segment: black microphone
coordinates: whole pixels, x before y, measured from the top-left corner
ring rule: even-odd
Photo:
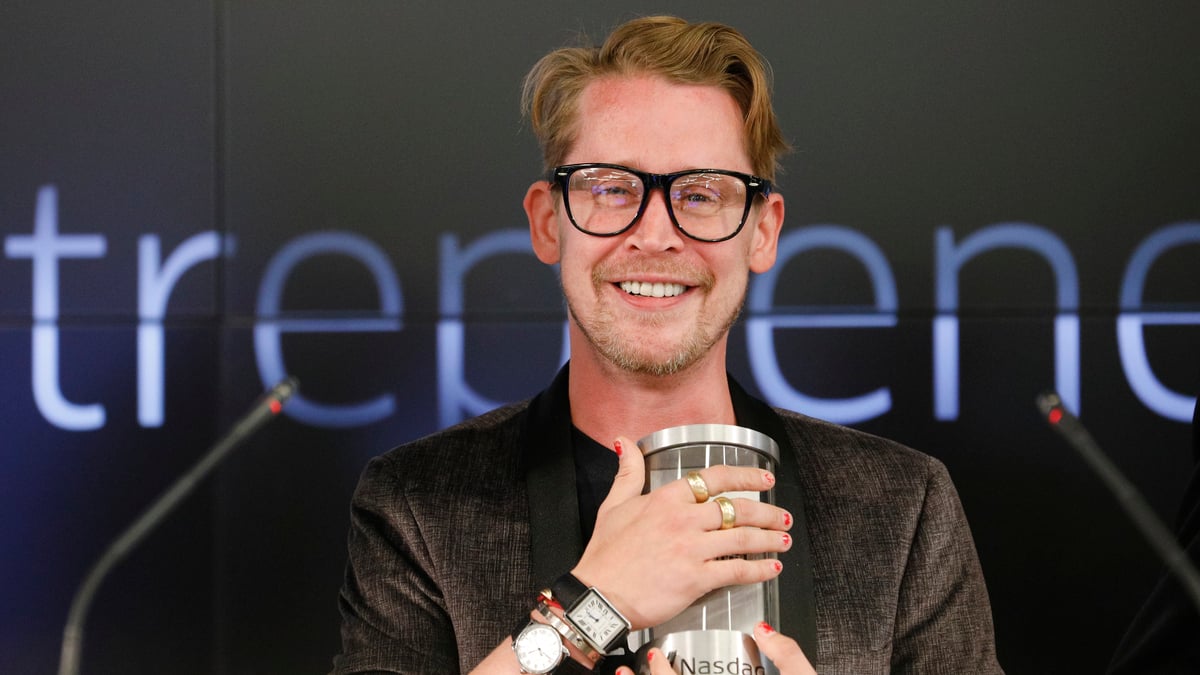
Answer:
[[[1113,494],[1157,554],[1179,581],[1195,606],[1200,612],[1200,575],[1187,554],[1137,490],[1103,452],[1079,419],[1066,410],[1059,396],[1053,391],[1040,394],[1037,398],[1037,405],[1052,427],[1074,447]]]
[[[174,509],[217,464],[235,447],[277,415],[285,403],[299,387],[297,378],[289,377],[265,393],[222,439],[217,442],[188,472],[181,477],[141,514],[117,539],[113,541],[89,571],[74,597],[69,611],[62,644],[59,675],[77,675],[82,647],[84,622],[89,605],[101,582],[114,565],[118,562]]]

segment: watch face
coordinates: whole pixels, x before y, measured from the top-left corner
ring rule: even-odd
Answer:
[[[563,657],[564,648],[560,637],[557,631],[549,625],[541,624],[535,624],[529,626],[522,631],[513,642],[513,648],[523,672],[537,674],[550,672],[559,664]]]
[[[568,617],[577,630],[605,652],[613,642],[619,638],[628,627],[624,619],[601,597],[594,590],[590,589],[569,612]]]

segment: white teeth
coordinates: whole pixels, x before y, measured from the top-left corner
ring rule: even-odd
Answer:
[[[673,297],[681,294],[686,289],[682,284],[657,282],[656,283],[631,281],[622,281],[619,286],[625,291],[631,294],[657,298],[666,297]]]

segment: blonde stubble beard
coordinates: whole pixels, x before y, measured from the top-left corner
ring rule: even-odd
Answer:
[[[564,296],[571,319],[584,337],[600,356],[627,373],[660,377],[683,372],[698,362],[726,335],[742,312],[745,301],[745,293],[730,313],[715,322],[702,317],[666,359],[639,349],[637,335],[625,335],[610,309],[599,301],[607,284],[606,279],[625,277],[636,278],[636,274],[614,275],[601,266],[592,271],[592,290],[597,301],[595,314],[588,326],[583,323],[564,287]],[[670,317],[662,315],[650,315],[632,330],[639,331],[652,331],[668,322]],[[693,291],[709,296],[715,284],[715,280],[709,271],[701,273]]]

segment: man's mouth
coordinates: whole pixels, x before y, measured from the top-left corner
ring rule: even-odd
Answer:
[[[639,296],[660,298],[665,297],[674,297],[683,293],[687,289],[684,285],[676,283],[649,282],[629,281],[622,281],[619,285],[621,289],[630,294]]]

